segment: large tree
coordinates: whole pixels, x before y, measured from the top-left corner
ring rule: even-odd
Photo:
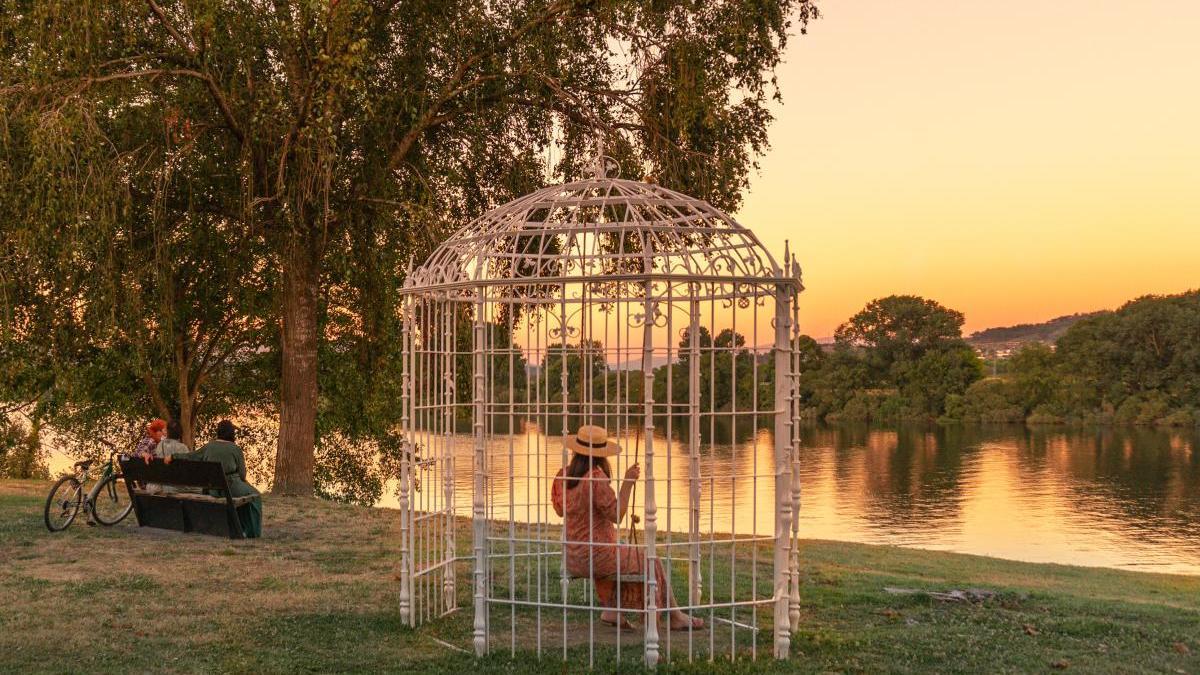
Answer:
[[[836,329],[835,338],[839,345],[862,348],[869,364],[877,376],[886,377],[894,364],[914,362],[931,349],[937,349],[962,342],[961,330],[964,320],[962,313],[945,307],[933,300],[911,295],[894,295],[873,300]]]
[[[378,404],[394,371],[395,317],[391,309],[405,258],[426,252],[441,234],[492,205],[554,179],[578,176],[594,131],[603,131],[629,172],[650,171],[664,184],[700,195],[729,210],[736,207],[757,153],[765,148],[772,77],[793,20],[803,26],[817,11],[805,0],[515,0],[498,4],[481,0],[336,0],[305,2],[278,0],[3,0],[0,4],[0,133],[5,133],[0,179],[18,165],[37,179],[0,187],[12,223],[34,218],[65,231],[183,229],[183,241],[214,241],[253,284],[250,292],[233,287],[214,300],[248,342],[222,336],[216,346],[245,354],[277,353],[280,429],[275,469],[275,491],[311,493],[317,430],[378,434],[387,428],[387,406]],[[189,185],[155,190],[135,186],[172,171],[177,162],[192,162]],[[190,336],[189,354],[202,354],[224,325],[219,321]],[[144,297],[174,293],[173,278],[156,280]],[[118,344],[104,342],[82,360],[101,359]],[[320,390],[356,401],[321,405]],[[558,147],[562,160],[547,168],[542,153]],[[185,374],[177,359],[166,366],[176,380]],[[190,258],[193,251],[174,247],[171,259]],[[159,194],[177,202],[155,212]],[[151,249],[132,240],[120,252]],[[180,159],[180,143],[192,143],[189,158]],[[117,292],[128,282],[108,274]],[[270,333],[277,343],[251,344]],[[34,322],[25,337],[45,329]]]

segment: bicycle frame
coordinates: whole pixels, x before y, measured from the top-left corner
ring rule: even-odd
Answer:
[[[107,478],[119,471],[119,464],[116,460],[119,452],[113,451],[109,456],[107,462],[100,467],[100,474],[91,487],[83,496],[81,506],[85,513],[91,514],[93,505],[101,487]],[[77,470],[77,478],[80,483],[81,491],[87,482],[87,470]],[[115,494],[117,488],[115,483],[109,483],[107,488]]]

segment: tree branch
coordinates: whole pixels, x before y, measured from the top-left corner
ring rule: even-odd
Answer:
[[[233,113],[232,109],[223,93],[207,68],[198,62],[196,49],[169,20],[164,10],[159,6],[155,0],[147,0],[148,5],[165,29],[172,37],[187,53],[194,65],[199,65],[201,69],[199,77],[205,82],[210,95],[225,121],[227,126],[237,139],[240,144],[245,142],[245,136]]]
[[[167,17],[165,12],[159,4],[153,0],[147,0],[147,3],[154,14],[158,17],[159,21],[176,42],[188,52],[189,56],[196,57],[196,50],[173,25]]]
[[[234,315],[231,311],[222,321],[210,337],[201,356],[194,380],[197,387],[202,380],[206,378],[211,364],[214,368],[219,362],[210,364],[210,360],[214,351],[216,345],[224,335],[233,320]]]
[[[140,375],[150,394],[153,402],[161,418],[166,419],[170,417],[170,413],[169,408],[163,399],[157,383],[149,370],[143,370]]]
[[[473,54],[460,63],[442,89],[440,94],[403,136],[389,155],[387,167],[394,170],[402,163],[421,134],[431,127],[441,112],[442,106],[455,97],[485,82],[506,77],[504,73],[478,76],[468,83],[463,83],[467,73],[485,59],[507,50],[529,33],[573,10],[580,4],[577,0],[560,0],[549,5],[542,13],[523,24],[503,39],[494,43],[487,48]]]

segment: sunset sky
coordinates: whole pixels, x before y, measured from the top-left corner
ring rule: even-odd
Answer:
[[[784,100],[771,131],[772,147],[738,216],[777,254],[789,238],[804,268],[807,288],[802,304],[806,332],[821,338],[872,298],[899,292],[928,296],[965,313],[967,331],[1116,306],[1140,294],[1177,292],[1200,286],[1200,5],[1189,0],[1063,0],[1046,3],[857,0],[821,3],[825,16],[790,44],[787,63],[777,72]]]

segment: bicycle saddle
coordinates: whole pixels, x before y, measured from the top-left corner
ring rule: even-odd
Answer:
[[[85,471],[94,463],[95,459],[89,459],[76,462],[74,466],[79,469]]]

